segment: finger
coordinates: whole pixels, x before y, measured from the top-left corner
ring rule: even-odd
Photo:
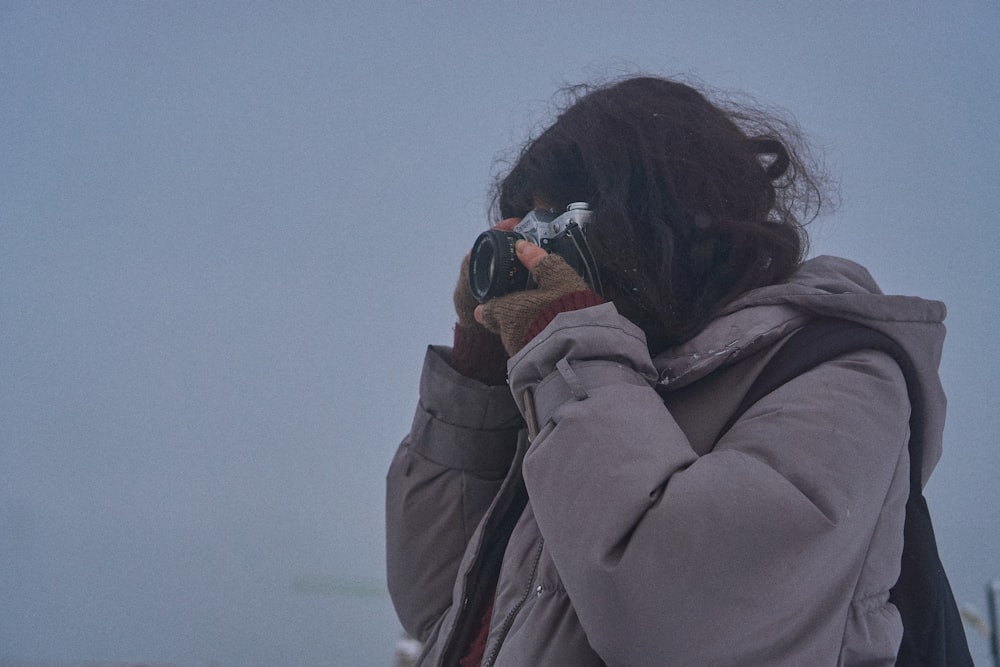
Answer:
[[[515,249],[517,253],[518,259],[529,271],[533,271],[537,265],[548,253],[535,244],[520,239],[515,245]]]
[[[512,231],[521,220],[521,218],[511,217],[513,218],[507,218],[503,220],[496,224],[494,228],[505,231]]]
[[[474,316],[479,324],[489,331],[497,334],[501,334],[501,324],[498,320],[495,312],[496,298],[484,304],[479,305],[474,312]]]

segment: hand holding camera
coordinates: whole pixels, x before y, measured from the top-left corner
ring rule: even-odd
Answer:
[[[574,202],[560,215],[541,209],[532,210],[511,229],[509,224],[516,219],[510,218],[478,237],[470,253],[469,284],[472,295],[481,303],[508,293],[533,287],[530,272],[518,259],[515,249],[518,240],[530,241],[549,253],[561,256],[576,273],[584,278],[589,286],[597,293],[601,292],[600,275],[586,236],[586,229],[593,215],[586,202]]]
[[[538,246],[524,240],[518,240],[515,245],[516,258],[529,273],[531,281],[538,287],[504,295],[489,300],[475,309],[476,319],[488,329],[498,334],[509,355],[514,355],[543,328],[557,313],[602,303],[602,299],[591,291],[581,276],[559,255],[547,253]]]
[[[499,336],[487,329],[475,319],[474,310],[480,303],[471,293],[469,271],[470,256],[466,255],[462,261],[459,278],[453,293],[453,302],[457,318],[454,333],[451,362],[452,367],[461,374],[484,384],[493,386],[506,384],[506,364],[509,357]],[[510,231],[519,222],[520,218],[510,218],[499,223],[493,228],[497,230]]]
[[[477,238],[464,269],[468,271],[469,287],[466,296],[470,295],[483,304],[475,309],[475,319],[489,330],[499,334],[507,354],[514,355],[559,312],[600,304],[600,277],[584,231],[591,218],[588,203],[578,202],[569,205],[565,213],[557,216],[547,211],[535,209],[519,221],[509,218]]]
[[[481,326],[474,317],[474,310],[480,303],[472,290],[470,276],[470,253],[463,258],[460,270],[460,275],[453,294],[453,302],[457,317],[457,324],[469,328],[480,328]],[[521,220],[517,218],[509,218],[500,222],[490,230],[502,233],[510,233]]]

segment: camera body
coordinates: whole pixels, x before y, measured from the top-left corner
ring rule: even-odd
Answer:
[[[491,229],[481,234],[474,243],[470,256],[469,278],[471,292],[480,303],[511,292],[527,289],[535,286],[527,269],[516,257],[515,245],[518,240],[530,241],[550,253],[558,254],[580,275],[595,292],[601,293],[600,276],[586,237],[586,228],[592,216],[588,203],[578,202],[569,205],[564,213],[557,215],[541,210],[534,210],[527,214],[512,231]]]

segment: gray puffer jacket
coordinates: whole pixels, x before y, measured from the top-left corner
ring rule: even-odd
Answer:
[[[486,387],[451,370],[448,348],[428,349],[416,417],[387,474],[387,582],[402,625],[426,645],[420,665],[454,665],[481,620],[482,573],[500,568],[484,664],[508,667],[618,665],[891,665],[903,630],[888,594],[898,575],[909,462],[906,454],[909,408],[902,372],[885,353],[866,351],[844,355],[796,378],[752,406],[720,440],[719,431],[761,369],[786,338],[813,317],[832,316],[857,321],[895,337],[915,361],[927,398],[924,476],[929,475],[941,452],[945,400],[937,373],[944,333],[944,304],[908,297],[883,295],[865,269],[844,259],[822,257],[807,261],[788,283],[747,292],[692,340],[651,360],[641,332],[609,304],[561,314],[508,363],[510,387]],[[541,428],[528,444],[522,416],[533,411]],[[510,533],[506,546],[494,537]]]

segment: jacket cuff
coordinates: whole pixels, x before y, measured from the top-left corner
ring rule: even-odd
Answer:
[[[454,341],[451,359],[451,366],[462,375],[491,386],[506,385],[506,366],[509,356],[504,348],[500,337],[478,326],[472,327],[456,323],[454,330]]]
[[[501,473],[507,469],[514,455],[518,431],[524,426],[508,385],[488,386],[458,373],[451,365],[451,352],[449,348],[432,346],[427,351],[420,383],[420,398],[410,433],[410,445],[413,451],[436,463],[453,469],[489,473]]]
[[[611,302],[597,306],[558,314],[551,323],[510,360],[508,367],[511,391],[519,409],[526,414],[533,413],[538,417],[538,426],[543,428],[551,411],[567,400],[585,398],[588,390],[600,386],[622,383],[655,386],[658,375],[650,357],[643,332],[634,324],[619,314]],[[526,391],[533,396],[533,403],[525,413]],[[537,406],[545,407],[547,414],[537,414]]]
[[[577,310],[606,303],[603,298],[591,290],[582,290],[565,294],[549,303],[534,320],[527,330],[525,340],[529,341],[539,334],[559,313]]]

